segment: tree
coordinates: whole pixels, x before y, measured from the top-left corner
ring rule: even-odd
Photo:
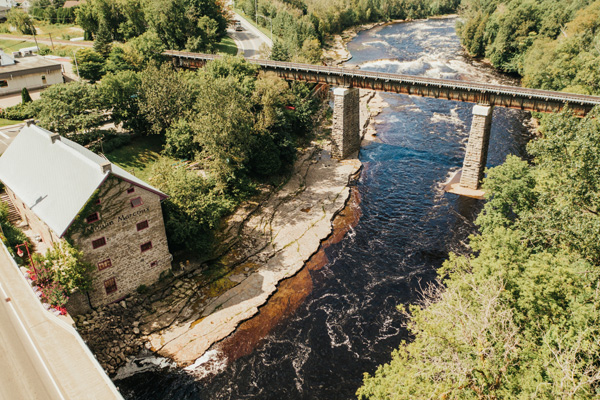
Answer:
[[[277,61],[291,61],[291,56],[289,50],[285,43],[279,40],[274,40],[273,46],[271,50],[271,59]]]
[[[412,343],[403,345],[393,353],[391,362],[378,368],[374,376],[366,374],[364,384],[357,392],[359,399],[462,398],[483,399],[510,398],[510,390],[504,377],[519,365],[519,341],[518,330],[513,321],[512,311],[502,300],[503,284],[500,280],[475,281],[472,276],[464,275],[445,291],[440,284],[426,290],[420,307],[412,306],[409,330],[417,337]]]
[[[178,119],[190,110],[195,100],[198,89],[192,82],[193,72],[177,72],[168,64],[162,64],[160,69],[153,65],[151,65],[141,72],[140,77],[139,102],[140,111],[145,117],[149,125],[149,133],[153,134],[164,135],[167,129]]]
[[[151,183],[161,190],[169,194],[169,198],[163,202],[163,206],[165,217],[165,225],[169,242],[169,247],[175,251],[187,249],[203,254],[210,253],[211,247],[212,231],[219,225],[221,217],[232,211],[235,201],[230,196],[224,195],[215,188],[214,182],[201,176],[195,171],[191,171],[181,167],[173,167],[171,160],[163,159],[153,165]]]
[[[105,71],[105,67],[106,61],[102,55],[89,48],[82,48],[77,51],[75,56],[77,61],[73,60],[73,66],[76,62],[81,77],[90,81],[93,83],[101,79]]]
[[[35,33],[32,19],[31,19],[27,13],[20,9],[16,8],[11,8],[7,14],[7,23],[16,29],[21,33],[27,35],[32,35]]]
[[[154,31],[167,48],[181,50],[189,46],[195,50],[213,50],[214,46],[226,33],[228,22],[222,3],[214,0],[144,0],[143,9],[150,29]]]
[[[152,31],[148,31],[141,35],[128,41],[124,46],[125,58],[135,70],[142,70],[145,66],[151,62],[156,62],[158,63],[164,60],[164,56],[162,54],[166,49],[165,45],[161,41],[156,33]]]
[[[100,54],[105,57],[107,57],[111,51],[112,41],[112,37],[106,25],[103,21],[99,26],[98,30],[96,34],[93,47],[95,52]]]
[[[322,50],[321,45],[317,39],[307,39],[303,42],[300,54],[300,59],[297,61],[305,62],[313,64],[317,64],[321,62]]]
[[[31,103],[30,107],[40,122],[40,126],[52,131],[62,134],[66,134],[74,132],[85,132],[98,125],[106,118],[101,107],[100,98],[95,87],[93,85],[81,82],[71,82],[61,85],[52,85],[41,93],[41,99]]]
[[[140,100],[139,95],[141,82],[141,78],[139,73],[132,71],[122,71],[115,73],[110,73],[104,76],[102,80],[97,86],[97,92],[102,104],[102,108],[111,112],[112,120],[116,123],[122,123],[124,128],[134,132],[132,133],[146,134],[148,130],[148,124],[144,116],[140,110]]]
[[[24,87],[21,92],[22,102],[23,104],[32,102],[32,99],[27,88],[25,87]]]

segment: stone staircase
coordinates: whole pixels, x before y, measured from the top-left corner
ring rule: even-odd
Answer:
[[[8,205],[9,212],[8,213],[8,221],[12,224],[16,226],[17,225],[21,222],[21,217],[19,213],[15,207],[11,199],[6,192],[7,191],[2,191],[0,194],[0,200]]]

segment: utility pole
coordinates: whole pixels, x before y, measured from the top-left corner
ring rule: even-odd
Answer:
[[[77,72],[77,73],[79,80],[81,80],[79,72],[78,65],[76,57],[76,54],[74,50],[73,49],[73,54],[76,66]]]
[[[257,4],[257,0],[255,0],[255,20],[257,27],[258,25],[258,13]]]
[[[55,51],[55,48],[54,47],[52,38],[51,33],[48,33],[49,37],[51,42],[52,50]]]
[[[39,52],[39,47],[36,36],[36,30],[33,24],[33,23],[30,22],[30,27],[32,31],[36,45],[36,46]]]

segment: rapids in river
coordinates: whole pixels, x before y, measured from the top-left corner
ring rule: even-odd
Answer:
[[[420,289],[435,279],[435,272],[451,252],[465,253],[467,236],[476,231],[473,222],[482,205],[480,201],[445,193],[442,189],[450,174],[461,167],[471,121],[472,104],[383,93],[382,97],[389,104],[376,119],[377,136],[381,141],[363,148],[359,155],[365,167],[355,187],[352,203],[354,218],[342,240],[333,240],[319,254],[314,268],[307,268],[289,282],[290,306],[267,330],[261,321],[248,330],[263,328],[260,335],[232,337],[221,346],[213,348],[192,366],[182,370],[172,368],[166,360],[152,357],[140,358],[135,368],[122,372],[115,382],[126,399],[350,399],[361,384],[363,372],[373,373],[378,365],[389,361],[391,351],[409,337],[403,326],[404,320],[396,306],[418,302]],[[348,63],[367,70],[506,84],[517,84],[483,64],[469,59],[462,50],[455,32],[455,17],[380,26],[360,33],[347,45],[353,57]],[[488,160],[488,166],[500,165],[508,154],[524,155],[525,145],[530,136],[528,114],[519,111],[495,108]]]

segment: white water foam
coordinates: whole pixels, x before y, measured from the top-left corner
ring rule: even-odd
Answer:
[[[502,83],[495,76],[490,73],[485,73],[467,62],[460,59],[448,59],[442,55],[428,54],[420,57],[414,60],[403,61],[396,59],[382,59],[374,61],[368,61],[360,64],[360,68],[369,70],[384,71],[394,73],[432,78],[458,80],[460,79],[475,82],[482,82],[496,84]]]
[[[450,114],[445,114],[434,112],[430,119],[431,123],[442,123],[451,124],[464,129],[465,127],[465,123],[460,117],[457,112],[457,108],[453,108],[455,109],[450,110]]]
[[[199,358],[192,364],[184,368],[184,370],[190,372],[196,377],[201,379],[211,375],[215,375],[224,370],[227,366],[227,358],[218,350],[211,350],[206,352],[203,356]]]
[[[122,367],[118,370],[114,380],[121,380],[142,372],[167,368],[175,368],[177,367],[176,363],[169,359],[151,355],[153,356],[146,356],[135,358],[129,361]]]

